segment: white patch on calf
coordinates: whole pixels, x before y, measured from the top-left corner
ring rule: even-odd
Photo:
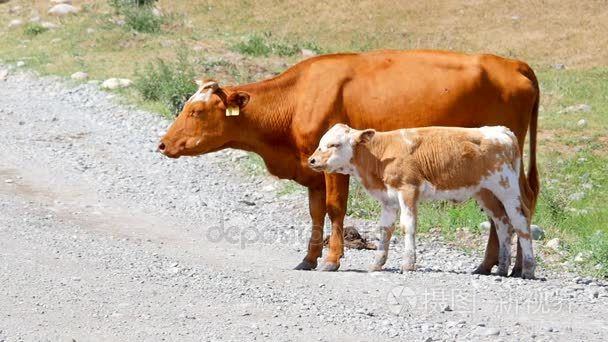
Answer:
[[[402,136],[404,140],[407,145],[413,145],[412,141],[408,138],[408,135],[406,130],[405,129],[401,129],[400,131]]]
[[[421,199],[440,200],[447,200],[459,202],[465,201],[471,198],[474,194],[478,192],[480,188],[479,185],[467,187],[462,187],[454,189],[441,190],[437,190],[432,184],[425,180],[419,187],[420,197]]]
[[[514,140],[516,141],[515,137],[511,131],[507,128],[503,126],[485,126],[477,129],[482,133],[484,138],[490,141],[497,142],[501,144],[508,145],[513,144]]]

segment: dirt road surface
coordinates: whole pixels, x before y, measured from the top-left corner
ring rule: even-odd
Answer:
[[[305,194],[277,195],[277,182],[269,177],[249,176],[239,166],[243,153],[229,151],[197,158],[170,160],[155,152],[157,139],[170,122],[121,103],[113,95],[98,91],[96,85],[76,85],[10,70],[7,79],[0,84],[0,341],[39,340],[67,341],[122,340],[240,341],[244,340],[281,341],[375,341],[392,339],[414,341],[455,340],[604,340],[608,330],[608,286],[596,280],[549,272],[541,264],[537,275],[547,279],[531,281],[469,274],[482,258],[464,253],[436,239],[419,239],[419,272],[399,274],[401,242],[393,243],[386,272],[367,273],[374,251],[347,251],[338,273],[292,271],[305,253],[309,226]],[[355,222],[363,232],[374,226],[369,222]]]

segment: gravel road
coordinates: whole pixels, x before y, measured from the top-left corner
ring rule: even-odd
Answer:
[[[119,102],[114,95],[98,91],[96,85],[77,85],[12,70],[5,81],[0,81],[0,130],[3,139],[0,151],[0,341],[63,340],[183,340],[375,341],[393,339],[413,341],[454,340],[604,340],[608,330],[608,286],[596,280],[549,272],[540,264],[537,275],[547,279],[531,281],[469,274],[482,258],[445,245],[439,238],[419,238],[419,272],[399,274],[400,244],[392,246],[387,272],[366,273],[374,251],[347,250],[340,271],[333,273],[292,271],[304,255],[310,227],[305,194],[277,195],[278,180],[247,175],[239,166],[244,153],[227,151],[197,158],[170,160],[155,152],[157,139],[170,122]],[[363,232],[372,228],[372,222],[354,222]]]

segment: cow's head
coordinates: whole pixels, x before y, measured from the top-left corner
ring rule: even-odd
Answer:
[[[344,124],[336,124],[324,134],[320,141],[319,146],[308,161],[309,166],[316,171],[336,172],[338,173],[351,174],[353,169],[351,163],[356,145],[369,141],[375,135],[375,130],[371,129],[363,130],[355,130]]]
[[[199,87],[197,91],[185,104],[181,112],[160,141],[158,148],[160,152],[171,158],[177,158],[181,156],[192,156],[215,151],[221,149],[235,136],[239,134],[238,128],[239,114],[249,101],[249,96],[246,92],[234,91],[226,91],[218,86],[216,81],[196,81]]]

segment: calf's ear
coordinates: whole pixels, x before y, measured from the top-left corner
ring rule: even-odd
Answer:
[[[229,107],[235,107],[244,108],[247,104],[249,101],[250,97],[248,93],[240,91],[238,91],[229,95],[226,101],[226,106]]]
[[[372,129],[367,129],[357,133],[356,140],[355,138],[356,143],[366,143],[371,140],[371,138],[375,135],[376,131]]]

